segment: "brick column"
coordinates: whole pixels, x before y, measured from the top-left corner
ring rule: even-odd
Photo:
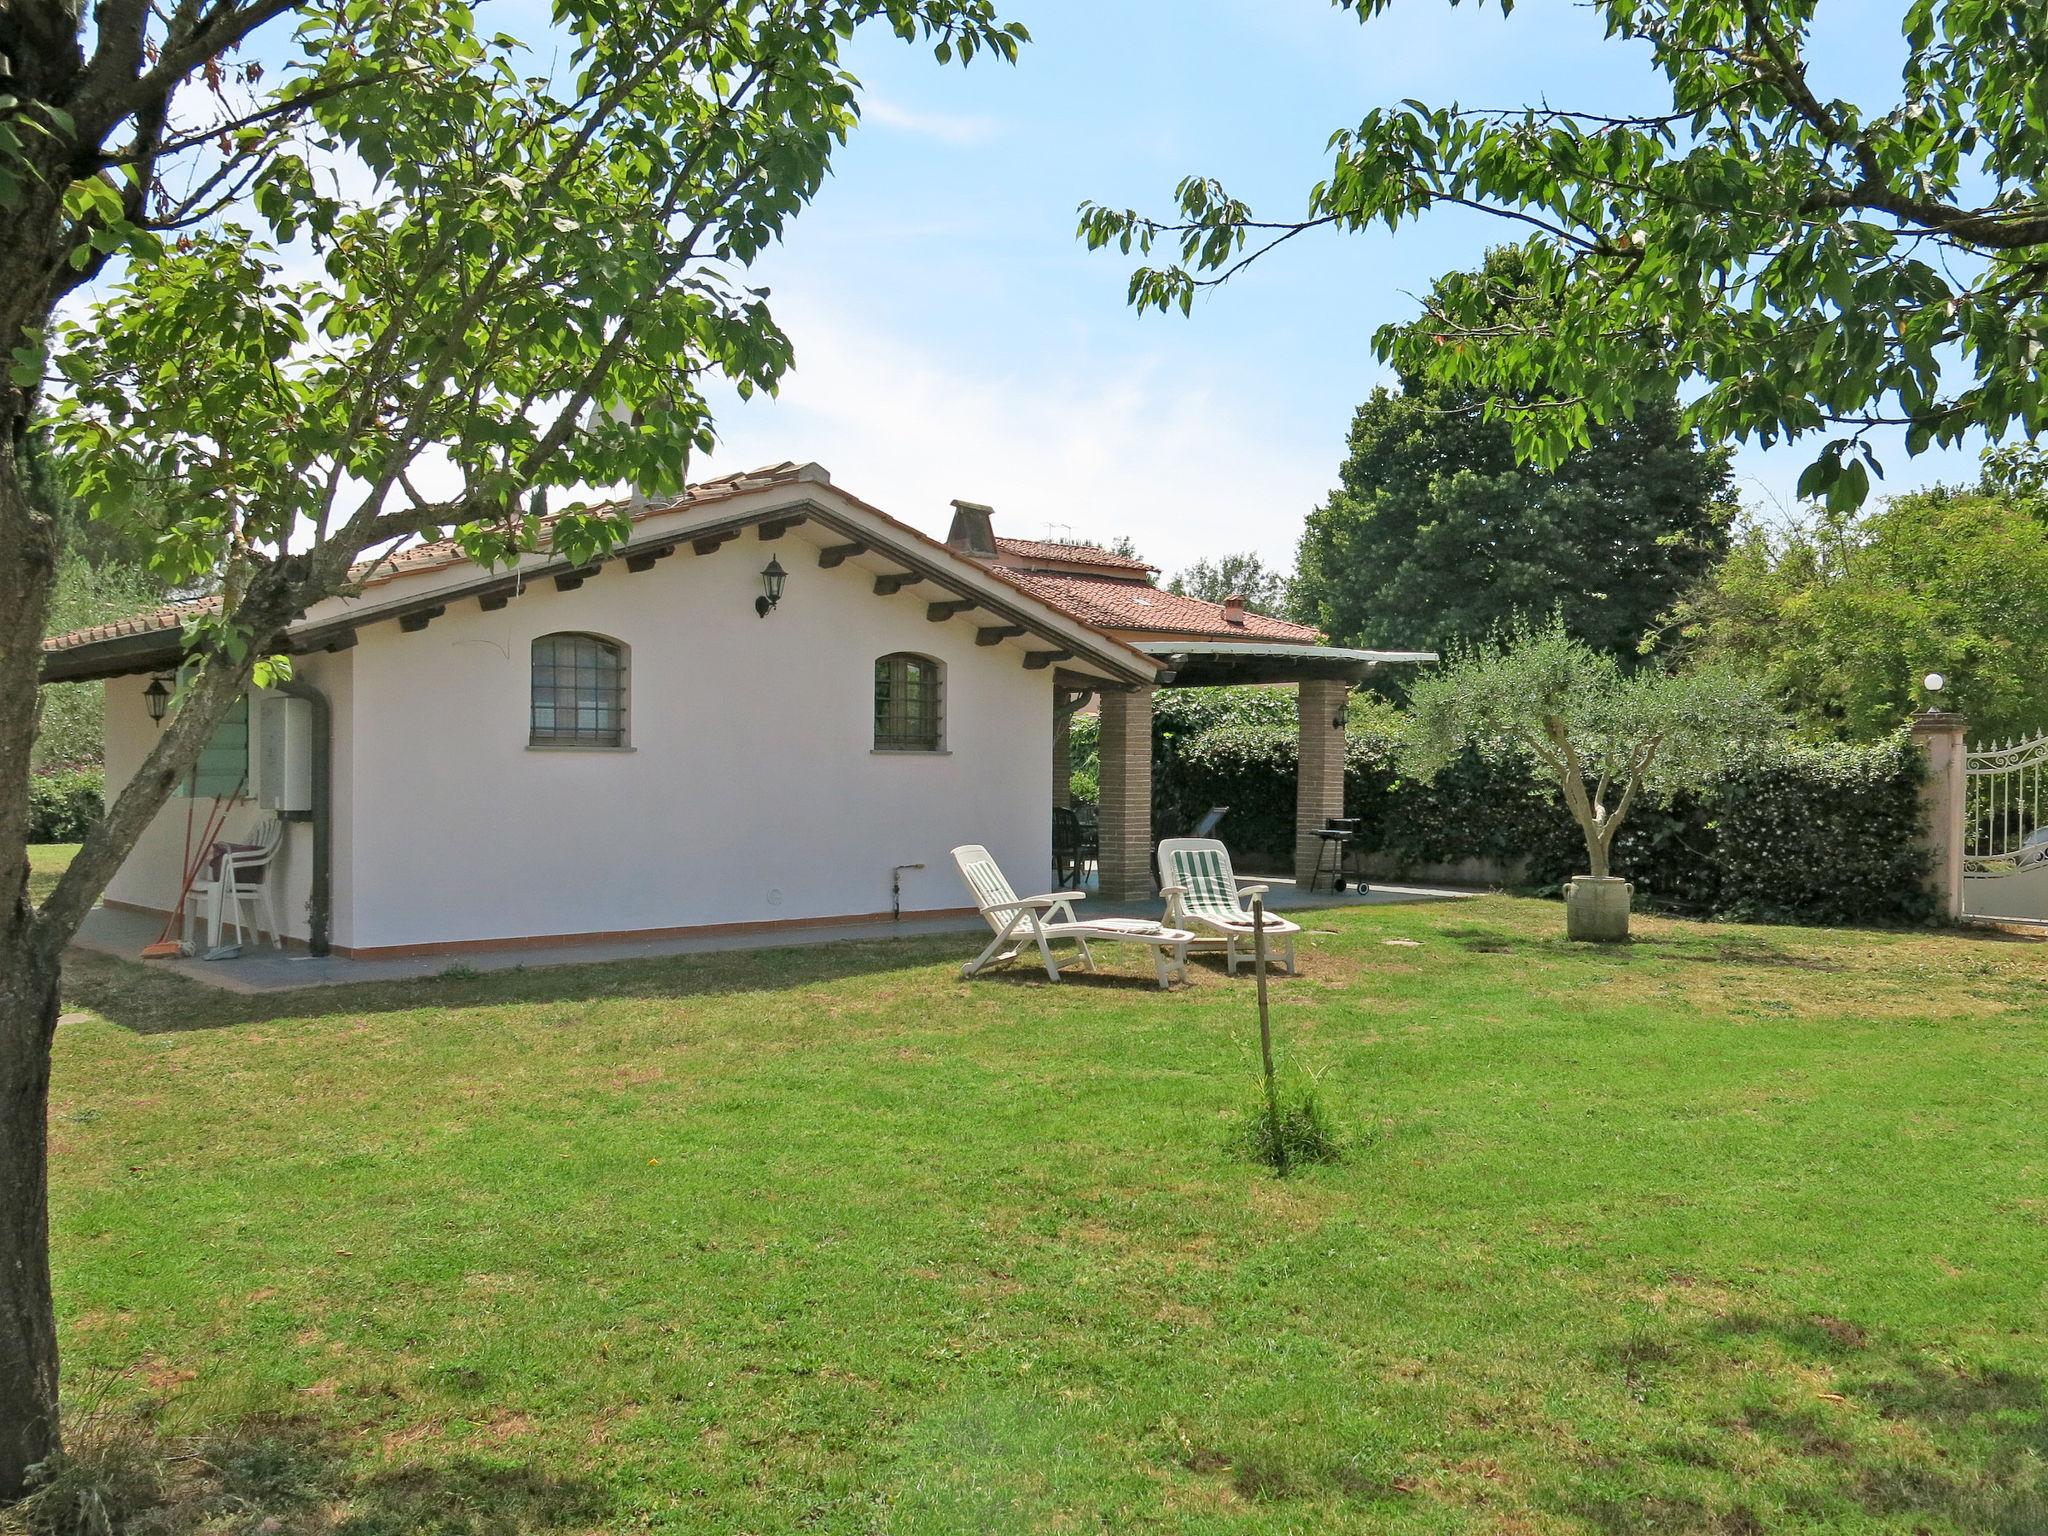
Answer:
[[[1145,687],[1126,692],[1104,691],[1100,701],[1099,751],[1100,813],[1099,894],[1104,901],[1142,901],[1154,896],[1150,867],[1152,848],[1152,717],[1153,689]]]
[[[1952,922],[1962,917],[1964,826],[1966,795],[1965,717],[1952,712],[1930,711],[1913,717],[1911,731],[1925,758],[1926,772],[1921,794],[1923,840],[1929,852],[1929,883],[1937,901],[1937,914]]]
[[[1345,729],[1336,722],[1347,706],[1349,684],[1340,679],[1316,679],[1298,683],[1298,777],[1294,868],[1296,880],[1306,886],[1321,853],[1321,840],[1313,835],[1324,827],[1326,818],[1343,815],[1345,756]]]

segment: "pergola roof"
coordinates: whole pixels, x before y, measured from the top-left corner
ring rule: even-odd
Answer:
[[[1373,669],[1388,663],[1431,663],[1439,659],[1436,652],[1361,649],[1283,642],[1152,639],[1130,641],[1135,649],[1160,659],[1172,676],[1162,685],[1175,688],[1250,683],[1284,683],[1318,679],[1363,680]]]

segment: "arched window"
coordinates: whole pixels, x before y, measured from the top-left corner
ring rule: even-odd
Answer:
[[[620,643],[593,634],[558,633],[541,636],[532,642],[530,745],[541,746],[619,747],[627,744],[628,704],[626,650]]]
[[[909,653],[896,653],[877,658],[874,671],[874,748],[879,751],[937,751],[941,749],[943,720],[943,681],[941,664],[931,658]]]

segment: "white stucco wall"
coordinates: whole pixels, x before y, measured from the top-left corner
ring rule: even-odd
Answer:
[[[196,856],[216,803],[210,796],[194,800],[175,795],[149,826],[106,890],[107,900],[167,912],[177,903],[188,838]],[[106,682],[105,759],[110,798],[132,776],[156,740],[158,725],[149,718],[143,695],[150,679],[135,675]],[[307,903],[311,888],[312,832],[306,822],[288,822],[276,869],[278,918],[288,936],[303,940],[308,937]],[[298,657],[294,675],[326,693],[332,705],[336,741],[346,741],[351,733],[350,656],[346,653]],[[340,752],[335,757],[336,821],[334,839],[335,922],[331,941],[344,946],[353,943],[345,921],[350,827],[348,765]],[[255,822],[268,814],[259,809],[251,792],[228,806],[216,841],[242,842]]]
[[[821,570],[802,528],[768,544],[748,532],[709,556],[681,551],[640,574],[615,561],[570,593],[543,580],[494,613],[465,598],[417,634],[388,621],[366,627],[349,658],[350,709],[337,712],[336,796],[349,807],[348,854],[337,853],[336,943],[361,948],[846,916],[888,911],[892,866],[924,864],[903,878],[906,913],[968,905],[947,850],[962,841],[987,843],[1023,890],[1040,889],[1049,877],[1052,673],[1024,669],[1017,646],[977,647],[973,616],[930,624],[919,588],[878,598],[871,569]],[[598,632],[631,648],[631,751],[529,750],[530,641],[563,630]],[[872,752],[872,663],[898,649],[933,656],[946,666],[946,754]],[[753,612],[760,570],[772,552],[790,572],[781,608],[763,620]]]

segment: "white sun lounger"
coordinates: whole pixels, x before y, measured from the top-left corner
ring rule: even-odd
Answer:
[[[1242,958],[1249,958],[1254,944],[1254,921],[1242,898],[1248,895],[1265,893],[1267,885],[1240,881],[1234,876],[1228,851],[1220,840],[1187,838],[1162,840],[1158,852],[1162,890],[1167,899],[1167,921],[1217,936],[1197,941],[1203,949],[1222,948],[1230,972],[1234,973]],[[1267,938],[1281,941],[1287,974],[1296,975],[1295,936],[1301,932],[1299,925],[1268,911],[1263,916]]]
[[[987,968],[1017,958],[1029,944],[1035,943],[1049,978],[1057,982],[1063,970],[1076,964],[1095,971],[1089,941],[1135,943],[1151,948],[1158,985],[1166,989],[1175,978],[1186,980],[1186,947],[1197,938],[1195,933],[1144,920],[1112,918],[1083,922],[1074,918],[1072,903],[1086,898],[1083,892],[1058,892],[1019,899],[990,852],[978,844],[953,848],[952,855],[982,914],[996,936],[980,955],[963,967],[963,976],[970,978]],[[1079,958],[1063,968],[1052,956],[1050,945],[1055,940],[1072,940],[1079,946]]]

